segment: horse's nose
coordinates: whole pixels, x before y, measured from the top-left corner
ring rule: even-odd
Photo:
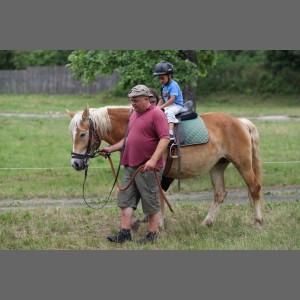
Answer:
[[[79,170],[80,168],[79,163],[76,161],[74,161],[72,162],[72,166],[75,170]]]

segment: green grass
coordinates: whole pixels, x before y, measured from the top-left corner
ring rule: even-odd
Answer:
[[[205,228],[200,225],[209,209],[209,204],[175,206],[175,214],[167,212],[167,228],[160,235],[156,243],[140,246],[133,242],[129,242],[120,245],[112,244],[106,240],[106,236],[117,231],[119,224],[119,210],[115,208],[107,208],[97,211],[86,208],[67,208],[62,206],[55,209],[40,208],[33,210],[0,212],[0,249],[10,249],[29,250],[33,249],[46,250],[52,249],[79,250],[137,250],[141,249],[154,250],[300,250],[300,202],[266,203],[263,210],[265,221],[262,229],[258,231],[251,227],[252,219],[252,209],[249,205],[233,204],[223,204],[215,224],[212,228]],[[133,234],[133,239],[136,240],[144,236],[147,229],[147,224],[141,224],[139,231]],[[139,208],[136,215],[143,216]]]
[[[9,198],[17,199],[41,197],[57,198],[64,197],[81,197],[81,189],[84,173],[74,171],[70,164],[71,157],[72,141],[68,128],[70,119],[66,117],[65,119],[42,119],[2,118],[1,137],[1,143],[0,184],[1,188],[0,199]],[[89,191],[90,186],[94,186],[94,194],[99,194],[100,187],[105,187],[105,191],[107,192],[113,181],[108,161],[103,158],[98,158],[91,162],[87,187],[87,191]],[[2,168],[26,168],[21,170],[17,169],[7,170]],[[115,154],[113,159],[116,161],[119,155]],[[36,169],[25,169],[27,168],[38,168]]]
[[[282,249],[287,250],[300,249],[299,226],[300,228],[300,202],[282,202],[278,203],[266,203],[263,209],[264,225],[260,232],[251,228],[253,211],[249,205],[233,204],[223,204],[215,225],[210,229],[199,226],[209,210],[210,204],[188,205],[172,205],[176,214],[167,213],[167,229],[161,233],[156,244],[141,246],[131,242],[121,245],[110,244],[106,239],[107,234],[116,232],[120,221],[120,213],[118,208],[107,208],[97,211],[86,208],[68,208],[63,205],[50,209],[41,206],[33,210],[24,210],[0,211],[0,249],[77,249],[130,250],[147,249],[170,250],[223,250]],[[68,128],[70,120],[68,117],[55,119],[39,118],[11,118],[1,117],[0,176],[0,199],[59,198],[80,198],[82,194],[82,184],[84,173],[74,171],[70,165],[71,137]],[[279,185],[299,185],[300,172],[299,164],[288,163],[282,164],[271,164],[267,162],[300,161],[299,122],[254,121],[260,134],[264,186]],[[271,98],[216,94],[198,101],[198,112],[223,111],[240,117],[281,114],[299,117],[300,113],[297,97],[283,98]],[[105,99],[101,96],[0,95],[1,112],[14,113],[64,113],[65,108],[76,111],[82,110],[88,101],[91,108],[106,105],[127,105],[127,99]],[[113,182],[108,161],[103,158],[92,159],[86,190],[88,199],[100,195],[107,195]],[[182,193],[212,190],[208,174],[181,182]],[[225,173],[227,188],[243,187],[244,183],[235,169],[231,165]],[[134,234],[134,239],[143,236],[147,229],[147,224],[142,224],[138,233]],[[176,182],[168,193],[177,193]],[[41,168],[43,169],[21,169],[7,170],[2,168]],[[113,159],[117,166],[118,155],[114,154]],[[136,212],[141,218],[142,214],[140,206]]]
[[[73,170],[70,165],[71,137],[68,129],[70,117],[56,119],[40,118],[10,118],[2,117],[0,131],[1,137],[0,158],[0,199],[57,198],[77,198],[82,196],[82,184],[84,173]],[[271,164],[267,162],[300,161],[300,146],[299,131],[300,123],[289,121],[282,122],[262,121],[253,121],[257,127],[260,134],[260,139],[264,186],[279,185],[299,185],[300,171],[299,164],[288,163],[280,164]],[[26,107],[31,109],[26,112],[35,113],[46,113],[49,107],[57,107],[49,109],[55,113],[59,107],[63,111],[66,106],[75,110],[85,103],[88,98],[96,102],[97,96],[30,96],[12,95],[0,95],[2,111],[12,112],[11,108],[16,99],[22,109],[18,110],[23,113]],[[103,158],[98,158],[91,161],[86,189],[87,197],[95,197],[109,193],[113,180],[108,161]],[[194,192],[212,189],[209,176],[207,173],[200,177],[181,182],[181,193]],[[244,187],[244,183],[234,167],[229,166],[225,174],[227,188],[233,188]],[[229,102],[227,112],[232,106],[239,116],[247,116],[242,107]],[[50,168],[42,169],[6,170],[2,168]],[[167,193],[178,193],[176,182]],[[261,113],[262,108],[251,105],[257,116]],[[112,154],[116,167],[119,159],[118,154]],[[247,108],[249,99],[244,101],[241,95],[241,101]],[[37,106],[39,97],[43,100],[43,105]],[[274,107],[270,114],[274,114],[278,107]],[[300,109],[295,106],[294,111],[296,115]],[[99,102],[99,106],[108,104],[105,102]],[[120,104],[121,100],[117,102],[109,104]],[[225,111],[225,106],[219,109]],[[236,100],[233,96],[227,96]]]
[[[221,111],[229,113],[235,116],[244,116],[246,117],[268,115],[285,115],[293,117],[300,117],[300,96],[251,95],[217,93],[197,99],[197,111],[201,113],[213,111]],[[28,95],[0,94],[1,113],[30,113],[53,114],[64,114],[66,108],[75,111],[83,110],[87,102],[90,107],[99,107],[109,105],[129,105],[128,98],[116,98],[106,97],[105,94],[97,95]]]
[[[201,113],[219,111],[225,112],[237,117],[253,117],[271,115],[284,115],[292,117],[300,117],[300,95],[292,96],[257,95],[223,94],[225,93],[215,93],[197,100],[197,111]]]
[[[2,94],[0,97],[1,109],[1,113],[20,113],[43,114],[65,114],[65,109],[76,111],[80,111],[84,109],[85,105],[88,103],[90,107],[98,107],[110,105],[129,105],[128,99],[124,98],[120,99],[121,98],[112,99],[97,95],[48,95],[38,94],[32,95],[22,94],[18,95],[12,94]]]
[[[1,137],[1,157],[0,168],[50,168],[48,169],[36,169],[10,170],[0,169],[0,199],[15,199],[43,197],[58,198],[81,197],[81,189],[84,173],[75,171],[70,165],[71,137],[68,128],[70,119],[44,119],[2,118]],[[283,122],[255,121],[261,137],[261,151],[264,185],[276,185],[299,184],[300,172],[298,166],[292,163],[280,164],[271,164],[267,162],[300,161],[300,141],[297,137],[300,123],[292,122]],[[86,191],[88,196],[106,195],[109,191],[113,181],[108,161],[101,157],[91,161]],[[208,174],[182,182],[182,193],[211,189],[211,184]],[[244,183],[234,167],[229,166],[226,172],[226,184],[228,188],[244,187]],[[112,156],[117,167],[119,155],[115,152]],[[175,183],[168,193],[177,193],[177,187]]]

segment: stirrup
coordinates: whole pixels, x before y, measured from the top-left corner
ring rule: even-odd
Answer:
[[[169,152],[170,150],[170,157],[173,158],[178,158],[178,154],[176,155],[172,155],[172,151],[173,147],[177,146],[177,143],[174,142],[170,147]]]

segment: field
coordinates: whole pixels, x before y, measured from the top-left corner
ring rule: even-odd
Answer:
[[[167,213],[168,224],[166,230],[160,233],[157,243],[140,246],[133,241],[120,245],[112,244],[105,239],[107,235],[116,232],[116,227],[119,222],[119,211],[116,207],[98,211],[87,208],[73,208],[59,207],[55,209],[42,209],[19,211],[11,211],[0,214],[0,224],[1,228],[0,239],[0,249],[61,249],[92,250],[96,249],[107,250],[137,250],[141,249],[166,250],[272,250],[300,249],[300,207],[299,202],[293,203],[282,202],[266,204],[264,208],[265,223],[261,231],[254,230],[251,226],[252,216],[252,210],[249,205],[224,204],[216,222],[212,228],[204,228],[200,226],[209,208],[209,204],[193,205],[181,205],[175,208],[176,214]],[[141,224],[139,231],[132,236],[134,240],[143,236],[147,229],[145,224]],[[139,208],[137,215],[143,216]]]
[[[75,172],[70,165],[71,137],[68,128],[70,120],[67,116],[63,117],[65,108],[76,111],[83,109],[87,102],[91,108],[107,105],[127,105],[127,98],[114,99],[92,96],[0,95],[1,113],[53,114],[61,117],[57,118],[33,117],[23,118],[1,116],[0,209],[2,199],[34,199],[38,198],[65,199],[81,198],[82,191],[83,172]],[[160,233],[164,238],[155,245],[148,246],[153,249],[300,249],[300,244],[296,234],[299,229],[299,202],[267,204],[264,211],[266,221],[263,231],[258,233],[250,228],[251,208],[244,205],[224,204],[214,228],[208,230],[199,226],[209,207],[205,204],[197,205],[182,205],[175,215],[169,216],[170,222],[167,231]],[[42,207],[37,210],[1,212],[1,249],[114,249],[113,245],[108,245],[103,237],[108,233],[114,230],[119,223],[119,209],[110,208],[97,212],[87,209],[83,204],[82,208],[68,208],[64,206],[51,210]],[[263,174],[263,182],[265,193],[268,186],[300,186],[300,154],[299,123],[294,118],[300,118],[300,102],[296,96],[288,99],[257,96],[214,95],[199,100],[197,104],[198,112],[223,111],[239,117],[254,117],[266,115],[287,115],[293,119],[286,121],[268,121],[252,119],[259,131]],[[98,197],[105,198],[109,192],[113,181],[108,161],[103,158],[98,158],[92,161],[89,173],[87,188],[87,197]],[[205,175],[198,178],[181,182],[181,196],[188,192],[196,192],[212,189],[209,176]],[[231,165],[225,174],[227,189],[244,187],[243,181]],[[176,182],[167,194],[178,193]],[[120,249],[140,249],[133,243]],[[114,163],[118,164],[118,154],[113,154]],[[182,222],[188,218],[189,222]]]

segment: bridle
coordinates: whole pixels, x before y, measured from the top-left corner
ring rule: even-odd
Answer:
[[[82,118],[83,121],[89,120],[89,136],[88,145],[85,154],[82,154],[76,153],[72,151],[71,154],[72,158],[79,159],[83,159],[85,174],[82,189],[84,202],[91,208],[96,209],[88,203],[85,198],[85,185],[88,173],[88,163],[89,159],[94,158],[101,155],[99,151],[97,152],[98,149],[101,143],[101,141],[94,127],[92,119],[90,117],[86,118]],[[99,208],[101,208],[106,205],[108,199],[107,199],[103,206]],[[92,145],[92,136],[94,136],[94,142]]]
[[[85,154],[81,154],[73,152],[71,152],[71,157],[77,159],[83,159],[84,165],[86,170],[88,167],[88,161],[91,157],[92,158],[99,156],[100,154],[97,152],[96,151],[99,147],[101,143],[101,142],[97,133],[94,127],[92,119],[90,117],[86,118],[82,118],[83,121],[89,120],[89,136],[88,145]],[[94,136],[94,142],[92,145],[92,136]]]

